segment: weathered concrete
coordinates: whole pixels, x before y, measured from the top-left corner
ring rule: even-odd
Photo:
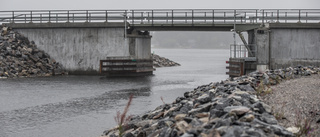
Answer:
[[[266,27],[252,30],[248,32],[249,39],[248,37],[249,44],[255,44],[257,49],[257,55],[256,53],[257,61],[257,70],[274,69],[283,68],[300,65],[304,66],[311,65],[316,66],[320,66],[320,23],[317,24],[291,23],[284,24],[274,23],[271,24],[266,24]]]
[[[293,29],[271,29],[270,42],[271,51],[270,56],[270,68],[284,68],[290,66],[302,65],[304,66],[311,65],[315,65],[320,66],[320,29],[305,29],[295,28]]]
[[[270,51],[269,42],[269,30],[265,28],[258,28],[260,29],[256,29],[249,31],[248,32],[248,40],[249,44],[253,44],[257,47],[255,47],[256,53],[255,52],[256,59],[257,59],[255,64],[257,65],[257,70],[262,71],[269,69],[269,49]]]
[[[70,74],[98,74],[99,70],[99,61],[108,57],[122,57],[138,59],[151,59],[151,36],[131,36],[125,43],[124,32],[124,27],[120,25],[120,27],[116,27],[113,25],[110,27],[106,26],[102,27],[96,27],[93,25],[94,27],[83,28],[73,27],[65,27],[60,28],[59,26],[53,27],[45,27],[35,28],[29,29],[21,27],[15,30],[19,32],[35,42],[39,49],[45,50],[49,54],[54,57],[57,61],[61,63]],[[134,54],[129,53],[129,46],[135,51]],[[130,39],[134,40],[135,42],[129,44]]]

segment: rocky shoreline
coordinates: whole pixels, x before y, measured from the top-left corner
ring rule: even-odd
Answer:
[[[260,95],[270,93],[270,86],[278,84],[282,81],[320,73],[320,68],[297,66],[299,67],[265,71],[267,72],[253,72],[248,75],[234,78],[229,78],[223,81],[200,86],[189,92],[184,93],[184,97],[178,97],[172,104],[164,104],[151,111],[139,116],[132,117],[129,122],[124,124],[122,130],[124,136],[129,137],[148,137],[146,136],[173,137],[177,136],[188,137],[201,136],[206,137],[213,136],[218,137],[222,136],[226,137],[241,136],[258,136],[262,137],[269,136],[278,136],[293,137],[295,135],[279,124],[271,107],[265,103],[260,99]],[[104,131],[102,137],[114,137],[119,135],[120,128],[116,127],[112,129]]]
[[[162,57],[156,54],[152,54],[153,62],[153,66],[156,67],[167,67],[180,66],[180,64],[168,59],[164,57]]]
[[[48,76],[57,75],[61,75],[66,74],[61,64],[52,58],[50,58],[50,55],[43,51],[37,48],[36,44],[32,41],[30,41],[25,37],[21,34],[15,31],[8,27],[1,26],[0,47],[1,52],[0,53],[0,78],[6,78],[27,77]]]

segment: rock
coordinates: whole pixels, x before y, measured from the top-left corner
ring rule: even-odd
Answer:
[[[152,54],[153,62],[153,66],[156,67],[169,67],[176,66],[180,66],[180,64],[172,61],[166,58],[162,57],[158,56],[160,55]]]
[[[67,74],[63,70],[61,65],[52,58],[46,53],[38,49],[34,42],[29,42],[28,38],[25,37],[17,32],[13,31],[11,27],[1,27],[2,32],[0,44],[0,60],[5,61],[0,63],[0,70],[7,67],[6,73],[1,74],[7,77],[19,77],[42,76],[52,76],[52,74]]]
[[[254,120],[255,116],[251,114],[247,114],[249,115],[246,115],[240,118],[239,121],[244,122],[250,122]]]
[[[188,115],[184,114],[179,114],[177,115],[176,115],[174,119],[176,120],[174,121],[180,121],[184,119],[182,118],[184,118]]]
[[[220,109],[213,109],[211,110],[210,111],[210,118],[212,119],[217,117],[221,117],[223,115],[227,113]]]
[[[188,113],[191,115],[203,112],[208,112],[210,108],[214,103],[209,103],[199,106],[199,108],[196,108],[189,111]]]
[[[202,95],[199,97],[198,97],[197,101],[198,101],[202,104],[206,103],[210,101],[211,101],[211,99],[209,95],[208,94],[204,94]]]
[[[274,124],[272,125],[277,124],[277,121],[274,116],[267,113],[263,113],[260,118],[260,120],[261,120],[269,124]]]
[[[246,107],[242,106],[228,106],[230,107],[226,107],[224,110],[224,111],[229,113],[233,113],[237,115],[242,115],[250,111],[250,109]]]
[[[187,122],[183,121],[180,121],[176,123],[176,128],[183,133],[187,133],[186,132],[189,127],[189,124]]]
[[[298,127],[288,127],[286,130],[293,133],[294,134],[298,133],[300,130]]]
[[[141,120],[144,124],[135,121],[131,122],[138,127],[131,128],[132,135],[141,137],[150,136],[168,137],[179,136],[201,136],[205,137],[218,136],[242,136],[246,137],[253,136],[258,136],[262,137],[271,136],[281,136],[292,137],[295,135],[291,132],[287,131],[284,127],[280,126],[275,118],[271,113],[271,107],[260,100],[256,95],[256,91],[251,91],[258,85],[260,80],[265,83],[274,83],[275,78],[282,78],[278,75],[286,74],[290,75],[290,79],[307,74],[308,68],[289,68],[285,70],[267,71],[263,73],[257,72],[250,73],[249,76],[244,76],[233,78],[228,78],[227,80],[210,84],[199,86],[192,91],[186,92],[183,97],[179,97],[171,104],[162,105],[155,109],[155,110],[142,115]],[[320,74],[320,68],[310,68],[310,73]],[[14,59],[9,59],[9,63],[15,62]],[[113,131],[110,135],[117,135],[117,133]],[[146,122],[146,120],[152,120],[152,122]],[[7,72],[5,68],[2,72]],[[10,66],[8,69],[13,70]],[[316,72],[311,72],[312,70]]]

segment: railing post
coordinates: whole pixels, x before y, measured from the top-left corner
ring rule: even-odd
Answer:
[[[244,19],[245,21],[243,22],[247,23],[246,20],[246,11],[244,14]]]
[[[277,23],[281,23],[279,21],[279,10],[277,10]]]
[[[105,14],[105,21],[107,24],[108,20],[108,11],[106,9]]]
[[[214,9],[212,12],[212,24],[214,24]]]
[[[14,15],[14,11],[12,11],[12,23],[14,23],[14,17],[15,19]]]
[[[69,11],[67,11],[67,23],[69,23]]]
[[[173,27],[174,19],[174,11],[172,9],[172,22],[171,23]]]
[[[58,23],[58,14],[56,14],[56,23]]]
[[[154,24],[154,11],[152,9],[152,27]]]
[[[194,10],[192,10],[192,27],[194,24]]]
[[[224,23],[226,23],[226,12],[224,12]]]
[[[308,12],[306,12],[306,24],[308,20]]]
[[[89,22],[91,22],[91,13],[89,13]]]
[[[205,13],[205,24],[206,22],[206,11]]]
[[[264,27],[264,10],[261,12],[263,12],[262,15],[262,27]]]
[[[88,22],[88,10],[86,10],[86,22]]]
[[[301,10],[299,10],[299,19],[298,23],[301,23]]]
[[[141,23],[143,23],[143,12],[141,12]]]
[[[26,22],[27,18],[26,20],[26,14],[24,14],[25,16],[25,24]]]
[[[30,23],[32,23],[32,11],[30,11]]]
[[[132,24],[134,27],[134,10],[132,10]]]
[[[256,23],[258,23],[258,10],[256,10]]]
[[[287,12],[285,12],[285,23],[287,23]]]
[[[40,23],[42,23],[42,14],[40,14]]]
[[[168,12],[166,12],[166,24],[168,24],[168,20],[169,16],[168,18]]]
[[[185,22],[187,25],[187,12],[185,12]]]
[[[51,11],[49,11],[49,24],[51,21]]]

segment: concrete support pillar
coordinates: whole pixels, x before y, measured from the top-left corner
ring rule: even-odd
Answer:
[[[266,71],[264,70],[269,69],[269,67],[270,59],[269,61],[270,55],[269,37],[269,30],[266,28],[258,28],[260,29],[255,29],[254,32],[255,41],[257,50],[256,56],[257,60],[257,70],[260,71]]]

